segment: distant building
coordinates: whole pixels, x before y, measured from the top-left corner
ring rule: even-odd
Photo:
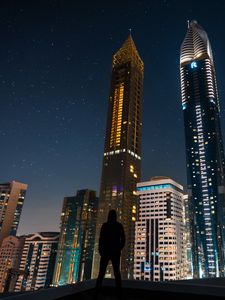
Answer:
[[[26,237],[23,250],[20,264],[19,273],[18,279],[16,283],[15,291],[24,291],[37,290],[41,288],[45,288],[49,287],[52,283],[56,254],[58,244],[59,234],[58,232],[40,232],[38,233],[31,234]]]
[[[138,220],[135,224],[135,243],[134,266],[134,278],[138,280],[161,281],[179,280],[186,278],[186,251],[184,243],[184,235],[185,231],[184,226],[184,206],[183,199],[184,195],[182,186],[173,180],[167,177],[153,177],[150,181],[137,183],[137,192],[139,196],[139,216]]]
[[[96,278],[98,274],[99,266],[98,242],[101,225],[106,222],[108,213],[110,209],[115,209],[117,212],[118,221],[123,224],[126,236],[126,243],[121,255],[121,273],[123,278],[133,278],[134,235],[135,225],[134,223],[137,217],[137,205],[136,184],[140,180],[141,172],[141,151],[142,129],[142,109],[143,91],[144,63],[140,57],[131,34],[129,36],[118,51],[113,55],[112,62],[111,84],[109,97],[107,122],[101,184],[97,226],[93,272],[92,277]],[[106,276],[113,277],[112,269],[109,267]]]
[[[15,236],[17,231],[18,226],[22,210],[25,196],[28,185],[16,181],[12,181],[12,182],[0,184],[0,245],[5,237],[11,235]]]
[[[0,292],[3,292],[14,291],[15,286],[18,274],[19,274],[19,269],[21,257],[25,239],[25,237],[21,237],[9,236],[5,238],[4,239],[0,248]]]
[[[89,279],[91,278],[92,263],[95,237],[96,223],[98,199],[96,196],[96,192],[91,190],[86,189],[84,190],[79,190],[76,196],[64,198],[63,206],[61,216],[61,229],[59,243],[55,268],[53,285],[56,286],[69,284]]]
[[[210,42],[206,32],[196,21],[190,21],[188,25],[187,31],[181,47],[180,54],[181,94],[184,117],[186,148],[187,174],[189,202],[189,212],[193,266],[193,274],[195,278],[202,278],[225,277],[225,164],[223,142],[220,121],[220,107],[217,87],[215,66]]]

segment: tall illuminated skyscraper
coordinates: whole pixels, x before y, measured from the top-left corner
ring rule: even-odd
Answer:
[[[137,208],[136,183],[140,180],[141,172],[141,142],[142,120],[142,109],[143,87],[144,64],[139,55],[131,35],[129,36],[120,49],[113,55],[110,93],[109,98],[107,123],[102,173],[100,193],[95,250],[93,273],[93,277],[96,277],[98,273],[99,257],[98,252],[98,240],[101,225],[107,220],[107,215],[110,209],[116,209],[119,221],[123,224],[126,236],[126,244],[122,253],[121,264],[121,270],[124,278],[131,278],[133,273],[134,235],[134,222],[137,216]]]
[[[91,279],[92,262],[93,258],[97,213],[98,198],[96,196],[96,192],[91,190],[86,189],[84,190],[79,190],[76,196],[64,198],[63,206],[61,216],[61,228],[59,242],[55,267],[53,285],[55,286],[64,285],[86,280]]]
[[[22,211],[24,201],[27,188],[27,184],[19,183],[21,182],[11,181],[13,182],[4,183],[0,184],[0,245],[5,237],[11,235],[15,236],[18,228],[20,218]]]
[[[214,62],[210,43],[207,34],[196,21],[191,21],[188,25],[188,29],[184,40],[181,46],[180,61],[182,103],[184,115],[186,146],[187,172],[189,201],[189,217],[191,232],[192,252],[192,256],[194,277],[213,277],[224,276],[224,268],[225,264],[224,251],[225,249],[224,238],[225,221],[224,223],[225,210],[224,206],[225,198],[224,171],[225,167],[222,137],[220,126],[220,111]]]

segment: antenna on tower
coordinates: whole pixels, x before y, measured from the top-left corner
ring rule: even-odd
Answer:
[[[187,20],[188,28],[190,27],[190,20]]]
[[[129,31],[131,37],[132,29],[133,28],[129,28]]]

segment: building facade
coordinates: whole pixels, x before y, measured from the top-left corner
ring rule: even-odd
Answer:
[[[0,245],[5,237],[11,235],[15,236],[17,231],[18,226],[22,210],[26,192],[28,185],[16,181],[12,181],[12,182],[0,184]]]
[[[135,242],[134,265],[134,276],[135,280],[165,281],[185,279],[187,275],[186,270],[186,255],[184,219],[184,195],[182,186],[173,180],[167,177],[153,177],[150,181],[137,183],[137,192],[139,196],[139,216],[138,220],[135,224]]]
[[[51,286],[52,282],[54,269],[59,236],[59,232],[39,232],[26,236],[21,259],[18,278],[16,284],[15,291],[26,291],[37,290],[41,288],[47,288]]]
[[[63,206],[61,216],[61,229],[54,275],[54,286],[64,285],[86,280],[91,279],[91,275],[93,256],[95,236],[97,215],[98,198],[96,196],[96,192],[91,190],[79,190],[76,196],[64,198]]]
[[[14,291],[15,286],[19,271],[20,262],[23,248],[25,239],[25,237],[21,237],[9,236],[5,238],[4,239],[0,248],[0,293],[7,292],[11,291],[10,292]]]
[[[190,232],[190,228],[189,209],[189,198],[187,194],[185,194],[183,199],[184,201],[184,216],[185,236],[186,253],[187,263],[187,279],[192,279],[193,277],[193,271],[192,254],[192,250]]]
[[[126,244],[122,253],[121,264],[121,271],[123,278],[132,278],[133,270],[133,255],[134,225],[137,215],[137,206],[136,183],[140,180],[141,172],[141,145],[142,123],[143,73],[144,75],[144,65],[139,55],[131,35],[130,35],[119,50],[113,55],[110,93],[109,97],[107,123],[101,181],[96,240],[93,270],[93,278],[97,277],[99,265],[98,241],[101,225],[107,220],[107,216],[110,209],[116,209],[119,222],[123,224],[126,236]],[[111,271],[109,268],[107,276],[111,276]]]
[[[186,145],[187,174],[189,201],[189,206],[193,267],[194,278],[203,277],[207,278],[224,276],[224,267],[225,263],[224,252],[225,248],[224,241],[224,237],[225,221],[224,223],[225,210],[224,205],[225,201],[224,168],[225,170],[223,143],[220,125],[220,110],[216,79],[215,67],[210,43],[207,34],[199,24],[195,21],[191,21],[188,25],[188,29],[184,40],[181,46],[180,59],[181,87],[182,104],[183,108]]]

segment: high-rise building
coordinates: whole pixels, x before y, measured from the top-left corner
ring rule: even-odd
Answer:
[[[192,251],[190,233],[190,228],[189,209],[189,198],[187,194],[185,194],[183,199],[184,201],[184,222],[185,232],[184,236],[186,248],[187,269],[187,279],[192,279],[193,277],[193,272],[192,255]]]
[[[224,239],[225,221],[224,223],[225,210],[224,205],[225,201],[224,168],[225,170],[223,144],[220,123],[220,112],[219,99],[217,90],[216,75],[211,46],[207,35],[201,26],[195,21],[191,21],[188,25],[187,33],[181,46],[180,59],[181,87],[182,104],[183,108],[186,144],[187,175],[188,185],[190,222],[193,266],[194,277],[213,277],[224,276],[225,259],[224,254],[225,248]]]
[[[93,272],[92,277],[96,277],[98,273],[99,262],[98,245],[98,241],[101,225],[107,220],[107,216],[110,209],[116,209],[119,221],[123,224],[126,236],[126,244],[122,253],[121,264],[121,273],[124,278],[132,278],[133,268],[134,230],[134,225],[137,215],[137,207],[136,184],[140,179],[141,173],[141,145],[142,123],[143,73],[144,75],[144,65],[139,55],[131,35],[130,35],[119,50],[113,55],[110,93],[109,98],[107,123],[103,163],[100,192],[100,202],[99,206],[94,261]],[[107,275],[111,276],[111,272]]]
[[[18,226],[22,210],[26,192],[28,185],[16,181],[12,181],[12,182],[0,184],[0,245],[5,237],[11,235],[15,236],[17,231]]]
[[[134,266],[134,278],[138,280],[161,281],[179,280],[186,278],[186,254],[185,239],[184,235],[185,231],[184,224],[184,198],[183,187],[173,180],[167,177],[153,177],[150,181],[137,183],[137,192],[139,196],[139,216],[138,220],[135,224],[135,243]]]
[[[25,237],[7,236],[9,237],[4,238],[4,239],[0,248],[0,292],[3,292],[14,291],[15,286],[18,274],[19,274],[19,269],[21,257],[25,239]]]
[[[63,206],[61,216],[61,229],[55,267],[53,286],[64,285],[86,280],[91,279],[91,275],[93,256],[95,236],[96,227],[97,211],[98,199],[96,196],[96,192],[91,190],[86,189],[84,190],[79,190],[76,196],[64,198]]]
[[[15,291],[26,291],[37,290],[41,288],[47,288],[51,286],[52,282],[54,269],[59,236],[59,232],[40,232],[38,233],[30,234],[26,236],[21,259],[18,278],[16,284]]]

